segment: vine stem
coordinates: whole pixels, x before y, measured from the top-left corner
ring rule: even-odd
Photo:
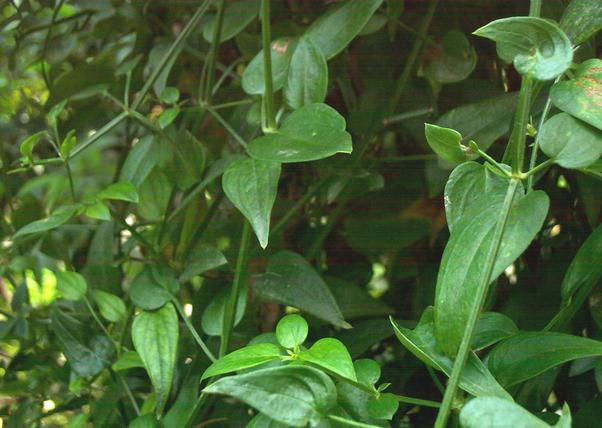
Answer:
[[[177,298],[172,295],[171,300],[176,309],[195,340],[212,363],[216,361],[216,359],[212,352],[211,352],[194,327],[186,314]]]
[[[219,52],[219,48],[224,18],[225,4],[225,0],[219,0],[218,5],[215,29],[214,31],[210,53],[203,96],[204,96],[204,102],[211,105],[213,94],[213,85],[215,77],[215,73],[217,57]]]
[[[530,109],[532,88],[532,78],[527,76],[522,77],[517,110],[515,114],[514,123],[509,143],[503,161],[510,160],[512,167],[512,174],[519,175],[522,171],[524,160],[524,155],[526,139],[526,130],[528,122]]]
[[[506,224],[512,205],[513,199],[519,184],[520,180],[516,178],[511,178],[503,203],[500,215],[495,226],[485,262],[485,267],[480,276],[477,299],[476,303],[471,309],[465,330],[454,363],[451,374],[434,427],[437,428],[445,428],[454,398],[459,384],[460,377],[468,356],[471,350],[470,345],[472,337],[478,318],[487,295],[490,282],[491,276],[500,246]]]
[[[246,277],[246,262],[249,246],[251,230],[250,224],[245,218],[243,227],[241,239],[232,287],[229,300],[226,305],[224,314],[221,343],[220,341],[219,356],[220,358],[224,356],[228,350],[234,325],[238,299],[241,289],[242,284]]]
[[[277,128],[275,114],[273,91],[273,83],[271,57],[271,45],[270,0],[262,0],[261,6],[262,8],[261,16],[262,20],[262,41],[264,65],[264,81],[265,87],[264,102],[267,130],[274,132]]]

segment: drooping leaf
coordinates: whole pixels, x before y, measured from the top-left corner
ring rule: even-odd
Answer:
[[[178,338],[178,317],[173,306],[170,302],[158,310],[150,312],[144,311],[137,315],[132,324],[132,338],[135,348],[143,362],[153,385],[157,398],[156,412],[159,416],[162,412],[168,397],[174,373]]]
[[[129,202],[138,203],[138,194],[136,188],[133,184],[124,181],[120,181],[112,184],[99,193],[99,197],[102,199],[119,200]]]
[[[349,0],[344,3],[336,6],[321,16],[306,30],[305,35],[313,40],[315,45],[319,47],[328,60],[343,50],[351,41],[365,26],[373,14],[382,4],[383,0]]]
[[[357,380],[352,360],[344,344],[338,340],[333,338],[323,338],[314,343],[307,351],[302,351],[298,356],[300,360],[306,361],[326,370],[342,377],[353,381]]]
[[[387,316],[395,312],[394,310],[384,303],[381,299],[377,299],[371,296],[367,291],[365,287],[361,287],[355,284],[338,278],[328,277],[326,281],[345,319],[364,318],[370,317]]]
[[[522,332],[502,342],[493,349],[489,355],[488,366],[498,381],[506,386],[511,386],[536,376],[554,367],[575,359],[597,356],[602,356],[602,342],[587,338],[554,332]]]
[[[462,144],[462,135],[453,129],[441,127],[433,124],[425,123],[425,134],[428,144],[435,153],[446,161],[454,163],[461,163],[469,159],[467,153],[468,148]]]
[[[276,327],[276,336],[279,343],[285,348],[292,349],[302,344],[308,336],[308,325],[304,318],[296,314],[292,314],[284,317],[279,321]]]
[[[248,153],[253,157],[260,160],[282,162],[303,162],[321,159],[331,156],[337,153],[351,153],[352,149],[351,135],[345,131],[346,124],[344,119],[336,110],[325,104],[316,103],[304,106],[290,114],[284,121],[278,131],[255,139],[247,147]]]
[[[245,374],[227,377],[221,379],[205,388],[203,392],[211,394],[225,394],[241,400],[276,421],[296,427],[304,427],[310,424],[315,426],[323,421],[328,412],[336,404],[336,389],[334,384],[328,376],[314,368],[303,366],[285,366],[258,370]]]
[[[271,43],[271,60],[272,70],[273,90],[276,91],[282,88],[286,81],[292,55],[298,40],[291,38],[282,38]],[[263,95],[265,91],[264,70],[263,51],[260,51],[247,66],[242,77],[242,86],[244,91],[250,95]]]
[[[496,42],[498,55],[507,62],[513,62],[515,67],[520,74],[529,76],[538,80],[551,80],[564,72],[571,65],[573,57],[571,42],[563,31],[551,21],[534,17],[513,17],[496,20],[476,30],[473,34],[490,39]]]
[[[14,239],[24,236],[36,233],[40,233],[57,228],[71,219],[80,209],[77,205],[63,205],[55,210],[46,218],[29,223],[18,230],[13,236]]]
[[[232,352],[224,356],[209,366],[202,375],[201,380],[216,376],[257,366],[272,361],[279,359],[281,355],[278,346],[268,343],[262,343],[247,346]]]
[[[252,22],[257,16],[260,10],[260,0],[242,0],[227,4],[225,9],[220,37],[220,42],[224,42],[234,37]],[[203,25],[203,37],[207,42],[212,43],[217,21],[216,17],[213,17]]]
[[[349,324],[344,321],[339,308],[330,291],[322,279],[301,255],[288,251],[280,251],[270,258],[267,268],[267,272],[257,277],[254,284],[254,290],[261,297],[299,308],[304,311],[336,326],[348,328]]]
[[[602,131],[602,60],[594,58],[581,63],[574,72],[572,79],[555,83],[550,92],[550,97],[554,105],[560,109],[595,127]]]
[[[467,78],[472,72],[476,66],[477,58],[476,52],[466,37],[462,32],[456,30],[452,30],[445,34],[441,43],[434,46],[430,45],[424,56],[421,70],[424,75],[433,80],[440,83],[452,83],[461,81]]]
[[[597,0],[572,0],[566,8],[560,22],[560,25],[574,45],[578,45],[590,38],[602,28],[602,3]]]
[[[561,295],[564,304],[568,304],[573,295],[582,287],[589,287],[595,285],[602,276],[602,263],[599,262],[602,260],[602,224],[596,228],[579,249],[566,272],[561,287]]]
[[[92,296],[94,301],[98,307],[101,315],[109,322],[118,322],[125,318],[127,309],[124,303],[121,299],[114,295],[101,290],[92,290]]]
[[[60,295],[65,299],[75,301],[79,300],[85,296],[87,289],[87,284],[85,278],[77,272],[65,271],[57,271],[55,273],[57,289]]]
[[[475,328],[471,342],[471,345],[474,350],[479,350],[485,348],[510,337],[518,333],[518,329],[515,323],[508,317],[500,313],[494,312],[486,312],[481,314]]]
[[[280,163],[250,159],[242,159],[232,163],[224,173],[222,181],[224,192],[228,198],[247,219],[253,228],[262,248],[266,248],[268,243],[271,213],[276,197],[281,168]]]
[[[581,168],[586,167],[596,162],[602,153],[602,132],[582,121],[573,117],[566,113],[559,113],[546,121],[540,131],[539,141],[542,151],[549,157],[554,159],[555,163],[565,168]]]
[[[435,299],[435,332],[439,346],[448,356],[454,356],[463,336],[469,314],[476,302],[480,280],[490,246],[494,244],[491,240],[502,204],[492,203],[485,207],[477,206],[467,212],[454,229],[445,249],[438,276]],[[507,219],[494,267],[489,282],[493,281],[526,249],[540,229],[548,213],[549,199],[543,191],[534,191],[516,201],[516,196]]]
[[[311,38],[307,37],[302,37],[295,48],[291,61],[286,82],[284,88],[284,96],[288,105],[294,109],[297,109],[313,103],[321,103],[325,100],[328,84],[328,69],[325,57],[319,47],[312,42]]]

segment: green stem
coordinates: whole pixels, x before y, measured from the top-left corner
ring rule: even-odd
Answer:
[[[471,140],[469,143],[469,146],[473,152],[477,153],[477,154],[485,159],[490,165],[496,169],[501,173],[510,179],[511,174],[505,169],[493,158],[485,152],[481,150],[475,142]]]
[[[74,204],[76,202],[76,198],[74,184],[72,173],[69,163],[68,159],[65,159],[64,163],[69,183],[71,197]]]
[[[426,368],[434,383],[437,388],[441,393],[442,394],[444,394],[445,390],[445,388],[441,382],[434,369],[430,366],[426,365]]]
[[[372,160],[383,163],[401,163],[408,162],[425,161],[436,160],[438,155],[432,154],[416,154],[418,155],[396,156],[390,156],[383,158],[370,158]]]
[[[123,387],[137,416],[140,416],[140,409],[131,390],[129,386],[121,374],[111,369],[110,370],[114,375],[119,380]]]
[[[387,126],[393,124],[399,123],[407,120],[422,116],[427,115],[433,112],[433,108],[429,107],[427,108],[419,109],[412,111],[406,112],[383,119],[383,125]]]
[[[97,314],[86,295],[84,295],[83,300],[85,304],[92,316],[95,321],[99,326],[103,332],[111,342],[115,348],[118,356],[120,354],[120,350],[119,345],[112,337],[109,332],[104,325]]]
[[[400,402],[408,404],[416,405],[425,407],[436,408],[440,408],[441,403],[429,400],[422,399],[394,394],[395,398]]]
[[[213,106],[213,109],[216,110],[234,107],[251,104],[253,103],[253,100],[249,99],[244,99],[246,100],[243,100],[228,102],[221,104]]]
[[[70,154],[70,158],[73,158],[77,156],[87,148],[94,143],[104,136],[120,124],[124,120],[128,117],[128,113],[124,111],[119,114],[106,124],[100,129],[96,131],[93,135],[73,149],[72,153]]]
[[[388,112],[387,116],[390,116],[395,110],[401,98],[401,96],[408,82],[415,64],[417,61],[423,46],[424,40],[439,0],[430,0],[426,14],[418,31],[418,36],[415,41],[411,51],[407,59],[403,70],[397,83],[395,90],[388,107]]]
[[[460,345],[454,363],[451,374],[435,424],[435,428],[445,428],[449,414],[458,386],[461,374],[469,354],[471,352],[470,345],[473,333],[484,302],[486,298],[494,265],[498,254],[503,234],[512,205],[513,200],[520,181],[519,179],[513,178],[510,181],[502,207],[501,212],[496,224],[491,239],[491,243],[484,264],[484,268],[481,272],[476,302],[471,309]]]
[[[203,96],[206,104],[211,104],[213,95],[213,87],[215,76],[216,63],[218,55],[221,36],[224,18],[225,4],[225,0],[219,0],[218,5],[216,21],[210,53]]]
[[[347,426],[362,428],[379,428],[378,426],[370,424],[359,422],[334,415],[328,415],[327,417],[332,420]]]
[[[233,127],[224,120],[222,116],[217,113],[212,107],[206,106],[206,110],[223,126],[226,130],[242,147],[246,149],[247,145],[246,141],[236,132]]]
[[[177,298],[172,295],[171,300],[179,314],[195,340],[205,354],[211,362],[215,362],[217,360],[213,354],[202,339],[194,327],[186,314]]]
[[[524,161],[524,157],[526,137],[526,130],[528,123],[530,109],[532,88],[532,79],[527,76],[523,76],[521,82],[521,86],[519,94],[518,106],[515,115],[511,137],[503,160],[504,164],[510,162],[512,166],[512,174],[519,175],[522,171]]]
[[[540,0],[531,0],[530,3],[529,16],[534,17],[539,17],[541,13],[541,9],[542,1]]]
[[[271,36],[270,13],[270,0],[262,0],[262,16],[262,41],[264,65],[264,78],[265,88],[264,101],[266,120],[267,130],[271,131],[275,131],[277,128],[275,116],[275,112],[273,92],[272,70],[271,57]]]
[[[554,159],[547,159],[547,160],[538,165],[527,172],[522,174],[521,178],[525,178],[532,179],[534,175],[540,171],[545,169],[549,167],[554,164]]]
[[[192,248],[201,238],[203,234],[211,222],[219,207],[224,198],[225,194],[221,191],[216,195],[214,200],[198,227],[187,241],[183,247],[183,250],[178,253],[185,257]]]
[[[229,298],[224,311],[223,328],[219,352],[220,358],[224,356],[227,352],[230,344],[232,332],[234,325],[238,300],[242,285],[246,278],[246,262],[250,239],[251,229],[249,222],[245,218],[243,227],[241,239],[232,287]]]

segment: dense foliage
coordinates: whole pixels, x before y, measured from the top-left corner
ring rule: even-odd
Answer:
[[[11,427],[326,427],[595,427],[602,421],[602,234],[602,61],[599,56],[602,3],[598,0],[202,0],[170,1],[114,0],[10,0],[0,4],[0,206],[0,426]]]

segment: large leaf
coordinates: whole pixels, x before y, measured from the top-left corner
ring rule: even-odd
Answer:
[[[451,83],[458,82],[465,79],[471,74],[475,67],[477,62],[477,56],[475,51],[466,37],[462,32],[455,30],[450,30],[443,38],[441,44],[432,45],[425,53],[421,70],[424,75],[433,80],[440,83]]]
[[[328,69],[325,57],[318,46],[315,45],[309,37],[302,37],[296,47],[292,57],[286,83],[284,87],[284,97],[289,106],[295,109],[314,103],[321,103],[325,100],[328,84]]]
[[[454,361],[438,350],[434,332],[433,310],[430,306],[424,312],[417,327],[413,330],[403,328],[392,319],[391,320],[396,337],[414,356],[429,366],[444,372],[448,377],[450,377]],[[465,367],[462,372],[459,383],[460,388],[475,396],[495,396],[508,400],[512,400],[511,396],[499,385],[487,368],[475,354],[471,352],[468,357]]]
[[[582,245],[573,259],[563,279],[561,287],[561,295],[564,304],[568,304],[571,298],[580,288],[584,287],[588,288],[596,284],[602,276],[602,240],[602,225],[599,225]]]
[[[280,349],[276,345],[269,343],[261,343],[244,347],[224,356],[209,366],[202,376],[201,380],[222,374],[229,373],[257,366],[281,358]]]
[[[256,234],[262,248],[266,248],[268,244],[270,221],[271,213],[276,197],[281,168],[279,163],[275,162],[262,161],[254,159],[242,159],[232,163],[224,173],[222,181],[224,192],[228,198],[248,220]]]
[[[352,153],[352,143],[350,134],[345,131],[346,124],[344,119],[337,111],[325,104],[316,103],[305,106],[293,112],[286,118],[278,131],[255,139],[249,144],[247,149],[250,155],[259,160],[283,162],[302,162],[316,160],[328,157],[338,153]]]
[[[602,3],[598,0],[572,0],[565,10],[561,20],[560,25],[574,45],[580,44],[588,39],[596,33],[602,28]]]
[[[267,272],[257,277],[254,284],[254,290],[259,296],[276,301],[283,304],[293,306],[332,324],[344,328],[349,328],[349,324],[345,322],[338,306],[327,285],[304,258],[298,254],[288,251],[280,251],[270,258],[267,268]]]
[[[602,60],[598,59],[590,59],[580,64],[575,71],[572,79],[555,83],[550,92],[550,96],[554,105],[560,109],[568,113],[601,130],[602,130]]]
[[[272,72],[273,90],[276,91],[282,88],[285,84],[292,55],[297,41],[291,38],[284,38],[272,42],[271,47],[271,58]],[[242,86],[244,91],[250,95],[263,95],[265,91],[263,51],[260,51],[247,66],[242,77]]]
[[[491,240],[502,204],[493,203],[486,206],[476,206],[465,214],[463,219],[455,226],[444,252],[437,280],[435,302],[435,332],[439,346],[448,356],[454,356],[462,339],[470,312],[477,301],[482,273],[490,246],[494,244]],[[514,202],[508,217],[493,270],[488,282],[494,281],[527,247],[540,229],[548,212],[549,201],[547,195],[541,191],[535,191]]]
[[[76,272],[66,271],[58,271],[55,273],[57,289],[60,295],[67,300],[77,301],[84,297],[87,291],[87,283],[84,277],[80,274]]]
[[[304,427],[310,424],[314,426],[323,421],[328,412],[336,403],[336,392],[335,385],[329,377],[316,369],[304,366],[285,366],[258,370],[245,374],[223,378],[205,388],[204,392],[212,394],[224,394],[237,398],[267,415],[273,420],[296,427]]]
[[[228,3],[225,9],[220,37],[220,42],[224,42],[234,37],[239,33],[256,18],[260,10],[260,0],[241,0],[232,3]],[[203,30],[203,37],[207,42],[212,43],[217,21],[215,15],[212,19],[205,23]]]
[[[313,22],[311,26],[306,30],[305,35],[313,40],[314,44],[320,48],[326,58],[329,59],[333,57],[345,48],[351,41],[365,26],[373,14],[383,2],[383,0],[350,0],[333,8]]]
[[[137,315],[132,325],[132,338],[135,348],[143,362],[154,388],[157,398],[156,410],[157,414],[161,414],[168,398],[174,373],[179,330],[178,325],[178,317],[173,306],[170,302],[158,310],[150,312],[144,311]]]
[[[565,33],[555,24],[551,21],[533,17],[511,17],[494,21],[476,30],[473,34],[491,39],[496,42],[499,56],[507,62],[513,62],[515,67],[520,74],[529,76],[539,80],[551,80],[564,72],[572,63],[573,53],[571,43]]]
[[[333,338],[322,338],[315,343],[306,351],[299,353],[299,359],[309,362],[337,375],[353,381],[357,381],[356,375],[352,360],[344,344],[337,339]]]
[[[506,386],[511,386],[536,376],[556,366],[576,359],[589,357],[602,356],[602,342],[587,338],[554,332],[524,332],[507,339],[495,347],[489,355],[488,366],[498,381]]]
[[[540,131],[539,141],[542,151],[551,158],[553,158],[555,163],[565,168],[581,168],[586,167],[596,162],[602,153],[602,132],[582,121],[573,117],[566,113],[559,113],[546,121]]]

